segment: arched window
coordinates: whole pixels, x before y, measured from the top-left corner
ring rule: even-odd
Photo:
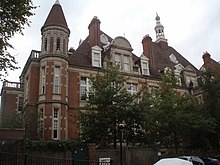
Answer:
[[[44,51],[47,51],[47,38],[45,38],[44,45]]]
[[[56,44],[56,50],[60,50],[60,38],[58,36]]]
[[[53,51],[54,38],[52,36],[50,39],[50,53],[54,52]]]

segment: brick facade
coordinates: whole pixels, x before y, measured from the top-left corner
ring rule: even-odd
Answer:
[[[129,41],[124,37],[119,36],[113,39],[105,33],[101,31],[100,27],[101,21],[96,17],[93,18],[88,27],[89,35],[79,46],[75,51],[72,47],[68,52],[68,44],[70,32],[65,19],[61,5],[56,3],[53,6],[41,30],[42,34],[41,51],[32,50],[30,56],[27,60],[20,77],[20,87],[15,86],[12,89],[5,85],[2,89],[2,104],[1,113],[4,116],[17,110],[18,104],[17,100],[20,95],[23,97],[23,112],[26,124],[25,123],[26,134],[30,139],[59,140],[75,139],[79,138],[80,130],[80,125],[78,117],[80,109],[85,106],[86,101],[80,98],[81,87],[80,84],[82,78],[86,79],[91,75],[102,71],[106,64],[106,61],[109,60],[113,63],[120,61],[122,74],[130,78],[128,83],[137,85],[137,89],[141,89],[145,84],[150,90],[154,88],[158,88],[161,74],[167,69],[173,70],[180,81],[180,87],[176,90],[180,94],[189,93],[188,86],[190,81],[194,80],[194,89],[198,88],[196,80],[199,74],[199,70],[174,49],[168,45],[164,35],[157,38],[156,42],[153,42],[151,37],[146,34],[142,41],[143,52],[140,56],[136,56]],[[100,65],[94,65],[97,60]],[[208,57],[203,60],[209,61]],[[157,22],[161,20],[157,17]],[[155,30],[158,28],[156,25]],[[148,73],[147,75],[144,70]]]

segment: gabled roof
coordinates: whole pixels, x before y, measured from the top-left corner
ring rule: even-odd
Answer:
[[[41,29],[41,30],[46,27],[51,26],[59,26],[65,28],[69,31],[70,31],[67,24],[62,8],[60,4],[59,3],[55,3],[52,7],[48,16],[42,28]]]

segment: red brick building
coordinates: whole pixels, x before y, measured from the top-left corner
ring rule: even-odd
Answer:
[[[181,94],[188,93],[190,87],[197,88],[197,83],[198,69],[194,66],[173,48],[169,46],[164,34],[164,28],[160,21],[160,17],[156,15],[156,24],[155,28],[156,36],[156,40],[154,43],[149,35],[144,36],[142,42],[144,52],[140,55],[135,55],[129,41],[124,37],[119,36],[113,39],[100,29],[101,21],[96,17],[93,18],[88,26],[89,34],[87,38],[81,42],[77,49],[70,48],[68,43],[70,32],[61,6],[58,1],[53,6],[44,24],[41,29],[42,38],[40,51],[32,50],[20,76],[20,82],[15,87],[8,89],[8,86],[4,84],[2,90],[2,118],[6,114],[17,110],[20,104],[19,99],[22,95],[22,101],[23,113],[26,120],[26,132],[29,138],[34,139],[45,139],[43,140],[56,139],[63,140],[76,138],[79,136],[80,124],[77,117],[80,107],[84,106],[86,102],[85,97],[90,88],[89,80],[89,76],[96,73],[106,66],[107,59],[120,65],[121,72],[126,76],[130,77],[126,85],[128,92],[136,92],[140,90],[145,83],[150,90],[158,88],[160,80],[160,76],[163,71],[170,69],[174,71],[179,80],[179,87],[178,92]]]

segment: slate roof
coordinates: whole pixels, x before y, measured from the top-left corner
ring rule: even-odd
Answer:
[[[59,26],[65,28],[69,31],[70,31],[67,24],[62,8],[60,4],[59,3],[55,3],[52,7],[48,16],[42,28],[41,29],[41,30],[46,27],[49,26]]]
[[[161,46],[161,43],[157,43],[153,42],[152,44],[154,57],[155,67],[156,70],[160,70],[161,71],[165,69],[163,68],[169,67],[170,69],[174,69],[174,66],[178,64],[176,64],[171,61],[170,60],[169,56],[172,54],[176,56],[177,61],[185,67],[190,66],[197,72],[198,72],[198,69],[193,65],[179,53],[173,48],[172,47],[167,45],[165,46]]]
[[[89,36],[87,36],[87,37],[79,46],[71,56],[70,54],[70,65],[72,65],[82,67],[92,67],[91,56],[91,48],[89,44]],[[112,42],[113,39],[109,36],[103,32],[101,31],[100,30],[100,35],[105,34],[107,37],[109,42]],[[100,47],[101,46],[102,47],[105,45],[101,43]]]
[[[150,67],[150,77],[160,78],[161,74],[159,73],[165,69],[163,68],[169,67],[170,69],[174,69],[174,65],[178,65],[170,61],[169,57],[171,54],[175,55],[179,63],[183,65],[185,67],[190,66],[197,72],[199,72],[197,68],[195,67],[179,53],[173,48],[169,46],[168,46],[166,42],[164,47],[164,44],[165,43],[160,42],[160,43],[152,42],[152,49],[154,56],[155,68]],[[70,65],[81,67],[92,68],[91,52],[91,48],[89,44],[89,35],[82,43],[73,53],[73,54],[69,56],[70,58]],[[135,64],[139,65],[140,67],[140,57],[139,57],[132,53],[132,58]],[[101,31],[99,35],[104,34],[108,37],[108,41],[111,43],[113,39],[109,36],[103,32]],[[109,53],[109,49],[105,50],[107,51],[102,51],[102,57]],[[102,43],[101,47],[105,46]]]

